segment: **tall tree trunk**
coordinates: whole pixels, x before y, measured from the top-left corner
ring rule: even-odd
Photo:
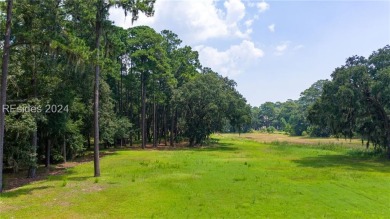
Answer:
[[[49,170],[50,168],[50,164],[51,148],[51,141],[50,136],[48,136],[46,148],[46,154],[45,158],[46,156],[45,167]]]
[[[99,92],[100,68],[99,64],[100,56],[99,58],[100,52],[100,41],[102,29],[102,8],[104,4],[104,0],[99,0],[99,2],[97,7],[95,36],[96,34],[95,43],[96,54],[95,73],[94,96],[94,176],[99,178],[100,174],[100,170],[99,149]]]
[[[66,137],[64,133],[63,138],[63,155],[64,163],[68,162],[67,161],[66,156],[67,156],[66,145]]]
[[[142,113],[140,113],[137,117],[138,127],[139,127],[141,128],[137,130],[137,137],[136,135],[137,139],[136,139],[137,141],[141,140],[141,131],[142,127],[141,116]]]
[[[122,115],[123,111],[123,99],[122,95],[123,83],[123,73],[121,68],[120,81],[119,92],[119,96],[120,108],[119,115]]]
[[[150,115],[153,115],[153,106],[152,108],[150,103],[148,108],[147,106],[147,114],[145,114],[150,116],[146,116],[146,131],[147,141],[148,143],[152,143],[153,133],[152,134],[153,117]]]
[[[164,145],[167,146],[167,117],[166,106],[164,106],[163,111],[163,125]]]
[[[157,130],[157,121],[156,114],[157,116],[156,109],[155,97],[154,95],[153,111],[153,147],[157,148],[157,135],[158,137]]]
[[[30,165],[27,173],[27,178],[35,178],[36,176],[36,166],[37,164],[36,160],[37,142],[38,141],[37,130],[33,132],[32,141],[32,154],[29,156],[32,156],[32,161],[29,161],[33,163],[34,164]]]
[[[174,139],[175,143],[179,143],[178,140],[177,135],[178,137],[178,126],[177,128],[178,122],[178,111],[179,110],[175,109],[175,113],[174,126]]]
[[[164,133],[164,107],[163,107],[158,110],[157,119],[158,117],[157,127],[158,139],[157,137],[158,141],[159,146],[160,145],[162,140],[163,139],[165,134]]]
[[[116,86],[118,98],[118,101],[115,101],[115,105],[114,110],[115,108],[114,112],[118,115],[122,114],[121,113],[121,102],[120,98],[121,98],[119,93],[120,87],[120,81],[118,81]]]
[[[135,123],[134,125],[133,120],[133,116],[132,107],[132,103],[130,99],[131,93],[130,95],[130,90],[128,90],[127,93],[127,99],[129,107],[129,110],[128,108],[130,122],[131,122],[133,126],[131,128],[129,135],[129,143],[132,148],[133,145],[133,132]]]
[[[174,130],[175,122],[175,115],[174,111],[175,112],[173,108],[172,111],[171,120],[171,124],[170,129],[171,127],[170,134],[170,146],[173,146],[171,147],[175,146],[174,142],[174,138],[175,128]]]
[[[11,22],[12,14],[12,6],[13,2],[12,0],[8,0],[7,5],[7,13],[6,24],[4,44],[3,48],[2,67],[1,91],[0,100],[1,111],[0,116],[0,194],[3,190],[3,154],[4,145],[5,123],[5,114],[4,109],[6,102],[7,80],[10,49]]]
[[[144,73],[141,73],[141,102],[142,106],[141,119],[141,128],[142,144],[142,148],[145,149],[146,145],[146,106],[145,102],[146,96],[146,89],[145,78]]]
[[[131,129],[129,133],[129,142],[131,148],[133,145],[133,139],[135,123],[133,116],[133,107],[131,99],[132,94],[131,91],[133,91],[126,86],[125,85],[126,95],[126,107],[128,107],[127,111],[128,113],[128,117],[132,125]],[[133,69],[131,61],[130,64],[130,71],[127,75],[126,73],[127,77],[128,77],[133,74]]]
[[[32,146],[30,155],[31,157],[30,163],[31,163],[29,167],[27,178],[35,178],[36,176],[37,158],[38,138],[38,129],[37,129],[35,130],[34,130],[32,138]],[[33,72],[32,80],[33,92],[34,98],[37,98],[38,97],[37,90],[37,74],[36,65],[35,54],[34,56],[34,65],[32,68],[32,74]],[[36,126],[38,126],[37,123],[36,118],[35,120]]]

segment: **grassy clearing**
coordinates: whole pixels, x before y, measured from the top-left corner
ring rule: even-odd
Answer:
[[[357,139],[347,139],[339,138],[341,139],[333,138],[316,138],[300,136],[291,136],[284,134],[276,133],[272,134],[264,133],[247,133],[239,135],[242,138],[248,139],[264,143],[283,143],[309,145],[334,145],[346,147],[351,148],[362,148],[362,144],[361,140]],[[237,134],[224,134],[224,136],[237,137]]]
[[[189,150],[163,151],[139,151],[123,150],[101,159],[102,175],[98,180],[90,176],[93,171],[93,163],[86,163],[69,169],[65,175],[50,177],[46,180],[33,183],[4,193],[0,198],[0,218],[123,218],[262,218],[266,217],[278,218],[386,218],[390,213],[390,161],[352,156],[347,150],[336,150],[280,144],[266,144],[230,135],[218,135],[219,143],[215,147]]]

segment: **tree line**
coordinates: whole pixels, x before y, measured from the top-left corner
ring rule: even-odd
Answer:
[[[259,106],[251,108],[251,124],[245,127],[245,131],[258,130],[262,130],[267,132],[280,131],[284,131],[291,135],[299,136],[304,135],[315,137],[327,137],[332,136],[336,137],[351,138],[356,137],[362,139],[362,143],[368,148],[372,145],[375,150],[383,151],[387,151],[390,159],[390,46],[388,45],[375,51],[367,58],[357,55],[347,58],[345,64],[335,69],[331,75],[331,80],[319,80],[302,92],[298,100],[288,100],[285,102],[267,102]]]
[[[201,145],[206,141],[211,133],[221,130],[228,123],[237,130],[241,130],[250,119],[250,107],[243,96],[237,91],[235,82],[202,65],[199,61],[198,53],[189,46],[183,45],[179,37],[170,30],[163,30],[160,34],[148,26],[140,26],[127,29],[115,26],[108,18],[110,7],[119,7],[135,21],[140,13],[153,16],[154,0],[120,1],[107,1],[99,0],[89,1],[69,0],[59,1],[55,0],[39,1],[21,0],[15,1],[9,0],[1,3],[1,33],[10,33],[0,48],[3,55],[2,79],[8,84],[2,84],[2,105],[8,109],[1,112],[3,131],[0,135],[1,142],[0,147],[0,163],[8,169],[15,171],[24,168],[28,168],[28,177],[35,177],[38,164],[45,164],[48,168],[52,162],[63,162],[83,154],[86,149],[94,149],[94,162],[95,176],[100,176],[99,147],[128,146],[140,143],[141,147],[156,147],[160,144],[173,146],[183,140],[187,140],[190,146]]]
[[[308,119],[311,123],[316,124],[329,129],[331,134],[347,138],[351,138],[357,136],[361,138],[363,143],[365,142],[367,149],[371,144],[376,150],[387,151],[389,159],[390,157],[390,125],[389,121],[390,109],[390,46],[388,45],[375,51],[367,58],[360,56],[355,56],[349,57],[344,65],[335,69],[331,76],[331,80],[323,85],[323,91],[321,96],[309,110]]]
[[[328,80],[319,80],[309,87],[309,88],[302,92],[298,100],[292,100],[290,99],[284,102],[266,102],[257,107],[252,107],[251,112],[251,124],[248,128],[248,131],[262,131],[266,132],[283,131],[290,135],[297,136],[307,135],[314,136],[328,137],[330,133],[327,130],[310,123],[307,117],[310,109],[315,102],[321,97],[323,86]]]

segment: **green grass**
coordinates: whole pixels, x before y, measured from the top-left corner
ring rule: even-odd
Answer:
[[[390,214],[390,162],[379,158],[356,156],[348,150],[296,146],[285,144],[266,144],[230,135],[218,135],[219,143],[213,147],[189,150],[159,151],[151,150],[147,151],[129,150],[119,151],[101,160],[102,176],[98,179],[92,178],[93,168],[92,163],[86,163],[68,170],[66,175],[49,177],[48,180],[36,182],[2,194],[0,198],[0,218],[186,218],[388,218]]]

